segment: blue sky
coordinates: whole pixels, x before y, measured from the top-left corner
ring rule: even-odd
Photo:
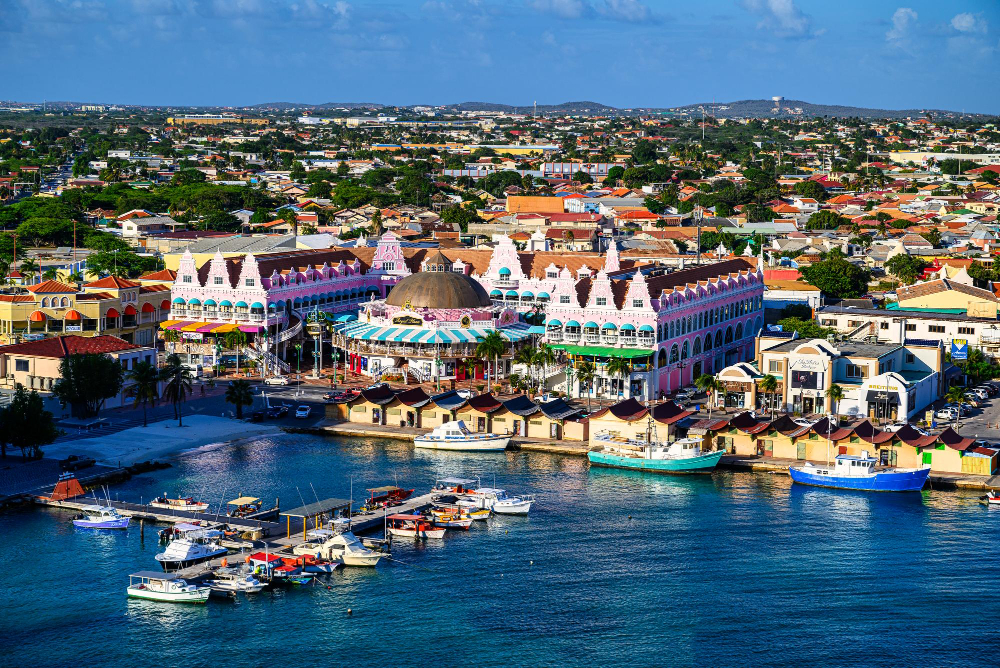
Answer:
[[[617,106],[669,106],[714,100],[724,101],[782,95],[790,99],[886,108],[928,107],[1000,113],[1000,2],[996,0],[835,0],[699,0],[691,3],[648,0],[427,0],[368,2],[361,0],[0,0],[0,99],[99,101],[146,104],[240,105],[274,101],[308,102],[367,101],[401,104],[437,104],[472,100],[522,104],[593,100]]]

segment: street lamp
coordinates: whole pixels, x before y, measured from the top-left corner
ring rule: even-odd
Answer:
[[[294,346],[297,352],[297,374],[301,374],[301,353],[302,347],[301,343],[296,343]]]

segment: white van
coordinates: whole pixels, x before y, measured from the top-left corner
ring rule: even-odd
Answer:
[[[204,374],[204,368],[201,364],[187,363],[182,363],[182,367],[186,368],[191,374],[193,377],[198,378],[202,377]]]

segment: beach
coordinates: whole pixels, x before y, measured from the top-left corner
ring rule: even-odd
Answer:
[[[71,455],[92,457],[100,463],[114,466],[121,465],[125,466],[138,462],[167,458],[189,450],[211,445],[227,443],[242,439],[282,433],[281,429],[273,425],[250,423],[229,418],[200,415],[185,416],[182,428],[173,420],[164,420],[98,437],[66,441],[46,446],[44,452],[46,457],[61,459]]]

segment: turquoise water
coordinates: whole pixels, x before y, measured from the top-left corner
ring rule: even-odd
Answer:
[[[983,509],[973,495],[941,492],[906,495],[874,495],[792,487],[787,477],[739,473],[683,478],[588,468],[584,459],[529,453],[465,454],[415,452],[408,444],[287,435],[186,455],[174,468],[138,477],[113,489],[124,501],[179,491],[212,501],[241,492],[280,498],[285,508],[312,500],[311,482],[320,496],[348,496],[353,475],[355,499],[363,488],[395,481],[425,491],[438,476],[473,473],[510,490],[535,493],[540,500],[529,518],[496,518],[437,544],[395,543],[395,563],[335,573],[324,587],[278,591],[197,608],[128,600],[124,592],[130,571],[155,568],[156,532],[91,533],[73,529],[68,512],[37,510],[0,515],[3,564],[0,591],[1,666],[311,666],[315,665],[474,666],[809,666],[992,665],[1000,643],[991,563],[1000,525],[1000,512]]]

